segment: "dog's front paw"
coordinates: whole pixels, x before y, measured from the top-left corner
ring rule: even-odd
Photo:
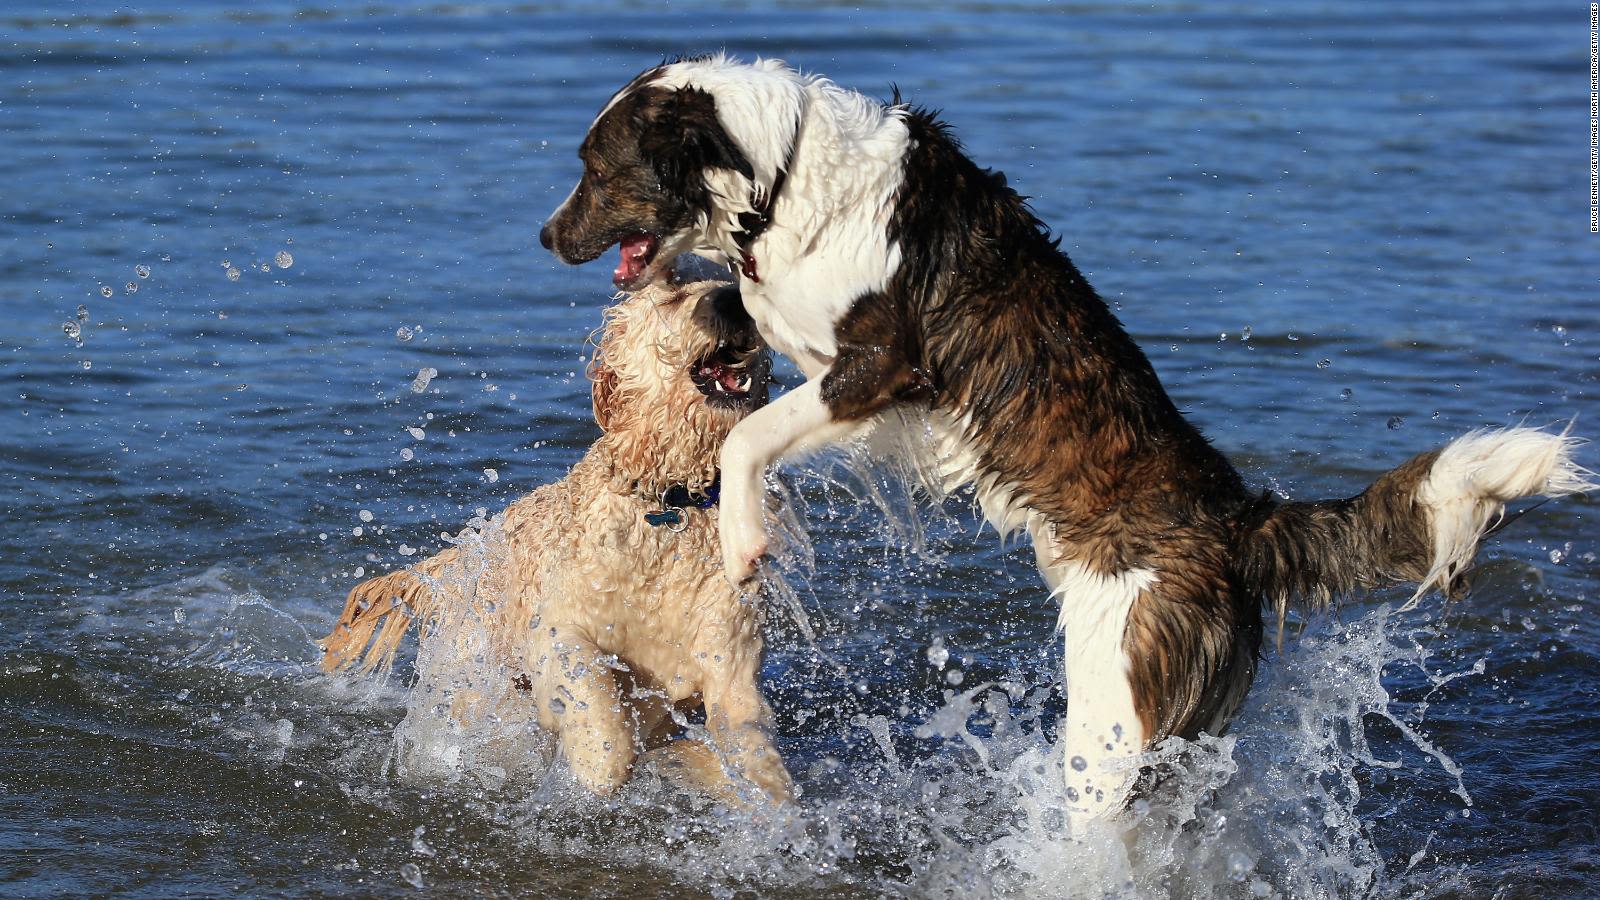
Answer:
[[[768,539],[758,510],[753,514],[748,511],[737,512],[726,506],[722,509],[720,526],[722,551],[726,577],[736,587],[742,587],[755,576],[760,562],[767,554],[769,547]]]

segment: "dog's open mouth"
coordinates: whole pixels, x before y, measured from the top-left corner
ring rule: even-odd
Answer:
[[[613,274],[613,282],[621,290],[636,290],[643,287],[649,267],[657,252],[659,245],[658,239],[653,235],[642,233],[634,233],[624,237],[620,243],[621,258]]]
[[[691,380],[712,406],[732,408],[745,406],[751,403],[765,387],[765,375],[756,364],[760,357],[759,352],[741,352],[730,347],[720,349],[696,362],[690,369]]]

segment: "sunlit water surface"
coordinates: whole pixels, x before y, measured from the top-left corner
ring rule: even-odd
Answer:
[[[709,48],[779,56],[852,86],[944,109],[975,157],[1008,173],[1147,349],[1180,404],[1256,483],[1300,498],[1353,493],[1390,464],[1480,424],[1565,422],[1594,435],[1600,355],[1597,246],[1586,230],[1586,25],[1581,4],[761,3],[678,5],[634,3],[65,3],[48,0],[0,12],[0,503],[0,894],[389,894],[413,889],[541,896],[766,896],[1579,897],[1597,890],[1600,716],[1595,504],[1563,500],[1525,517],[1491,547],[1471,598],[1397,613],[1401,592],[1361,599],[1289,636],[1229,736],[1161,752],[1186,772],[1143,805],[1128,843],[1065,838],[1052,733],[1062,711],[1054,617],[1025,549],[1002,547],[960,500],[914,514],[893,482],[825,460],[788,471],[819,565],[790,567],[791,596],[772,605],[765,684],[804,800],[787,814],[733,812],[644,777],[609,802],[585,796],[565,773],[421,772],[396,751],[407,665],[386,683],[317,676],[314,647],[357,577],[403,565],[473,517],[561,475],[593,438],[581,343],[607,297],[609,263],[569,270],[536,248],[535,230],[576,178],[575,144],[611,89],[663,55]]]

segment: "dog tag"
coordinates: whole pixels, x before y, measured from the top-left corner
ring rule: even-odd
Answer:
[[[673,526],[683,524],[683,516],[681,510],[674,508],[670,508],[657,512],[646,512],[645,519],[649,525],[658,527],[663,526]]]

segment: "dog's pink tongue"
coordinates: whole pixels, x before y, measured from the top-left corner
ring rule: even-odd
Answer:
[[[654,246],[655,240],[652,236],[644,234],[635,234],[624,238],[620,244],[621,257],[613,276],[614,283],[620,286],[627,285],[639,277],[647,263]]]

